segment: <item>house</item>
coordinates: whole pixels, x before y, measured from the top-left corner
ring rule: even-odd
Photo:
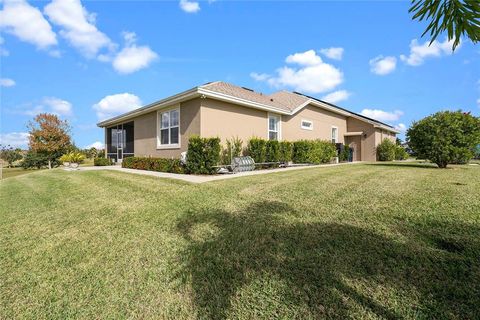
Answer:
[[[254,137],[269,139],[293,141],[303,139],[321,139],[349,145],[353,150],[353,161],[376,161],[375,147],[385,138],[395,141],[397,131],[391,126],[381,122],[355,113],[315,98],[296,92],[281,91],[267,95],[242,87],[223,82],[211,82],[180,93],[129,112],[98,123],[99,127],[105,128],[105,143],[107,156],[119,161],[128,156],[146,156],[170,158],[179,158],[181,153],[187,149],[189,135],[199,135],[205,137],[219,137],[222,141],[237,136],[245,142]]]

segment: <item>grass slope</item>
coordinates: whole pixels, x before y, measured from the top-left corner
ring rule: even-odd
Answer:
[[[71,172],[56,170],[34,173],[2,181],[0,201],[0,318],[64,319],[69,318],[173,318],[177,319],[264,318],[432,318],[471,319],[480,317],[480,168],[476,166],[460,166],[444,170],[418,165],[360,165],[310,169],[221,181],[199,185],[107,171]]]

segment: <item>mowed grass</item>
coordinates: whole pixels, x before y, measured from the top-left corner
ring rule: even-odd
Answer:
[[[28,170],[24,169],[20,167],[14,167],[10,168],[4,167],[0,170],[2,170],[1,175],[2,179],[4,179],[17,176],[35,172],[40,170],[32,170],[34,169]]]
[[[197,185],[157,178],[108,171],[68,172],[57,170],[39,172],[4,180],[1,184],[0,235],[0,318],[5,319],[107,319],[153,319],[164,318],[177,319],[332,318],[479,319],[480,312],[480,166],[457,166],[442,171],[426,165],[393,163],[381,165],[364,164],[294,171],[242,178]]]

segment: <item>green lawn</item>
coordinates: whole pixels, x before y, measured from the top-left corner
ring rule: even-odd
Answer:
[[[10,168],[4,167],[2,169],[2,179],[13,177],[30,173],[37,171],[39,171],[34,169],[28,170],[26,170],[20,167],[14,167]]]
[[[480,312],[480,166],[457,166],[443,170],[413,163],[373,165],[364,164],[294,171],[228,180],[198,185],[143,176],[109,171],[66,172],[62,170],[42,171],[1,181],[0,204],[0,319],[50,319],[81,318],[85,319],[158,318],[186,319],[257,318],[336,318],[479,319]]]

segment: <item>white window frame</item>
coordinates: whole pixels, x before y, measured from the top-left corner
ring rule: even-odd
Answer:
[[[170,107],[163,109],[157,111],[156,117],[157,131],[157,149],[177,149],[181,147],[181,118],[180,105],[175,105],[177,106]],[[167,129],[165,128],[161,128],[161,115],[164,113],[173,111],[175,110],[179,111],[178,112],[178,138],[178,143],[174,144],[168,143],[170,144],[161,144],[161,129]],[[170,129],[176,127],[177,127],[177,126],[170,126],[170,123],[169,123],[169,143],[171,140],[171,134]],[[170,121],[171,117],[169,115],[169,122],[171,122]]]
[[[307,130],[311,130],[312,132],[313,128],[313,121],[304,119],[301,119],[301,129]],[[310,123],[310,124],[309,128],[308,126],[304,126],[304,122],[306,123]]]
[[[277,122],[277,132],[276,130],[277,136],[277,141],[281,141],[281,131],[282,133],[281,126],[282,118],[280,114],[272,113],[268,113],[267,120],[267,140],[270,140],[270,125],[269,127],[270,119],[271,117],[275,117],[278,119]],[[271,131],[274,132],[276,131]]]
[[[338,127],[334,126],[331,126],[331,128],[330,139],[332,143],[339,143],[338,139],[339,133]],[[332,132],[333,134],[333,129],[336,129],[335,133],[335,138],[333,138]],[[335,139],[335,142],[333,142],[333,139]]]

